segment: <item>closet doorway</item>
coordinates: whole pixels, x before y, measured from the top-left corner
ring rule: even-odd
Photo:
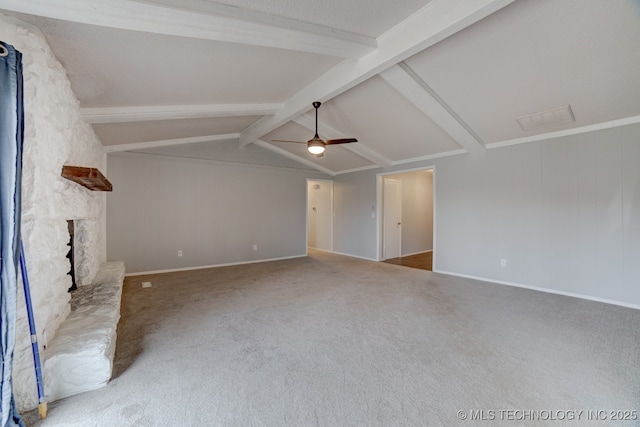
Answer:
[[[433,270],[433,257],[435,241],[434,236],[435,224],[434,167],[396,172],[378,175],[378,197],[379,227],[378,248],[379,260],[394,264],[403,265],[428,270]],[[399,244],[399,251],[389,251]],[[401,219],[395,219],[400,210]],[[399,190],[401,194],[400,198],[396,194]]]

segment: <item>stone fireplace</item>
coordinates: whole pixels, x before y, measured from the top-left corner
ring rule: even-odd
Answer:
[[[22,217],[21,232],[29,278],[36,329],[41,355],[50,347],[71,312],[69,289],[73,283],[69,274],[70,265],[67,258],[69,234],[67,220],[72,219],[75,225],[75,242],[74,253],[76,282],[79,287],[91,286],[106,258],[104,231],[105,194],[87,189],[62,177],[61,170],[64,165],[77,165],[105,169],[106,158],[101,144],[90,125],[82,120],[78,103],[62,66],[52,53],[43,35],[35,27],[0,12],[0,39],[12,45],[23,54],[24,96],[24,132],[22,194]],[[38,400],[30,336],[22,286],[19,282],[13,373],[13,389],[19,411],[29,410],[38,406]],[[45,366],[44,371],[46,395],[46,383],[53,378]]]
[[[67,221],[67,227],[69,235],[69,242],[68,240],[69,251],[66,256],[70,266],[68,274],[71,280],[70,290],[75,287],[86,285],[90,284],[96,273],[96,267],[92,261],[92,257],[96,256],[94,249],[99,242],[95,242],[95,237],[93,231],[96,227],[93,221],[85,219],[73,219]]]
[[[68,242],[69,249],[67,253],[67,258],[69,262],[70,266],[69,274],[71,278],[72,282],[69,292],[77,290],[77,285],[75,275],[75,258],[74,254],[75,244],[75,225],[73,220],[67,220],[68,229],[69,233],[69,244]]]

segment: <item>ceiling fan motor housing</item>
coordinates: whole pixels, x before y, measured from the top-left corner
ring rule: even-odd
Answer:
[[[313,154],[319,157],[321,157],[323,154],[325,150],[325,143],[320,138],[316,137],[314,137],[314,138],[308,141],[307,144],[308,151]]]

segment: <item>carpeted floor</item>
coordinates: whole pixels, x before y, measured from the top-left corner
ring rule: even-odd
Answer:
[[[49,418],[36,422],[33,412],[28,414],[28,425],[53,426],[403,426],[506,425],[611,425],[610,411],[638,410],[640,399],[640,311],[600,303],[447,276],[420,270],[311,251],[309,257],[266,263],[126,278],[114,378],[106,387],[49,404]],[[141,288],[142,281],[152,281],[153,288]],[[610,417],[602,421],[593,421],[596,415]],[[631,421],[616,425],[637,425]]]

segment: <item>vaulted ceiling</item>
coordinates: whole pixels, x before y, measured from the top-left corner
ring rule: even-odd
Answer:
[[[640,3],[636,0],[321,0],[226,0],[219,2],[204,0],[0,0],[0,10],[38,27],[65,68],[85,119],[93,126],[107,152],[140,151],[173,156],[232,159],[238,161],[293,164],[334,175],[369,168],[379,168],[528,141],[640,121]],[[313,101],[323,101],[319,111],[319,135],[324,138],[357,137],[358,143],[330,146],[320,159],[307,152],[305,145],[273,141],[277,139],[306,141],[314,135]]]

